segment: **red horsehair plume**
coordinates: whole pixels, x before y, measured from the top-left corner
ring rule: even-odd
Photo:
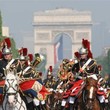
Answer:
[[[22,48],[18,49],[19,56],[20,55],[24,54],[23,53],[23,48]]]
[[[91,53],[90,46],[90,42],[88,40],[82,39],[82,43],[83,47],[87,49],[88,51],[88,56],[89,58],[93,58],[92,51]]]
[[[82,39],[82,43],[83,47],[88,49],[89,51],[90,49],[90,42],[88,40]]]
[[[27,55],[27,48],[23,48],[23,46],[19,51],[18,49],[19,54],[25,56]]]
[[[9,48],[11,47],[11,43],[10,38],[5,38],[4,40],[5,44],[7,47],[8,48]]]
[[[32,54],[28,54],[29,61],[31,62],[33,59],[33,55]]]
[[[78,60],[80,56],[79,52],[75,52],[74,55]]]
[[[26,56],[27,54],[27,48],[23,48],[23,56]]]
[[[49,71],[52,72],[52,66],[49,66]]]
[[[0,50],[0,60],[2,57],[2,52]]]

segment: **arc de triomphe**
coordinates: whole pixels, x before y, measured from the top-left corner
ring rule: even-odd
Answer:
[[[91,13],[88,11],[77,11],[72,9],[60,8],[58,9],[51,10],[39,11],[34,13],[34,18],[33,22],[34,30],[34,52],[37,53],[37,52],[40,53],[46,54],[47,62],[46,68],[48,68],[51,64],[53,67],[55,63],[54,58],[54,45],[57,38],[63,34],[66,39],[66,36],[68,40],[65,40],[64,43],[68,42],[68,44],[71,44],[71,48],[70,50],[71,56],[70,54],[69,58],[74,58],[74,52],[78,51],[78,50],[81,46],[82,38],[88,39],[91,43],[91,30],[92,24]]]

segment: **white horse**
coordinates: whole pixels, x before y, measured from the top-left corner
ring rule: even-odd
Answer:
[[[24,102],[21,98],[19,92],[19,82],[18,84],[19,81],[15,70],[10,70],[12,71],[8,70],[5,70],[6,77],[5,82],[4,94],[5,92],[4,97],[4,99],[2,107],[2,110],[27,110],[26,106]]]

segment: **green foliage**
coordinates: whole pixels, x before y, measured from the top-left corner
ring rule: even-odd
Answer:
[[[110,74],[110,51],[109,49],[107,56],[101,56],[97,58],[96,59],[97,63],[101,65],[102,67],[102,73],[103,77],[106,73]]]
[[[2,21],[1,10],[0,13],[0,42],[4,40],[4,39],[8,37],[10,38],[11,42],[11,46],[13,55],[14,58],[18,57],[18,52],[16,48],[15,42],[13,38],[11,38],[8,36],[3,36],[2,33]]]
[[[110,68],[110,48],[108,51],[108,55],[107,53],[108,57],[108,65]],[[110,69],[109,70],[110,72]]]
[[[0,13],[0,36],[2,36],[2,21],[1,10]]]
[[[11,46],[14,59],[15,58],[17,58],[19,56],[18,51],[16,48],[16,46],[15,42],[13,38],[11,38],[11,42],[12,46]]]

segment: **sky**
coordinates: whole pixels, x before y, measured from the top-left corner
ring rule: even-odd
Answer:
[[[33,16],[36,11],[52,10],[58,8],[69,8],[74,9],[80,11],[91,11],[92,15],[93,24],[92,33],[92,51],[94,56],[96,57],[101,55],[105,46],[110,46],[110,12],[109,14],[110,8],[110,0],[0,0],[0,9],[2,13],[3,25],[4,26],[8,26],[10,30],[10,36],[13,37],[16,43],[16,45],[18,48],[23,46],[23,39],[27,37],[32,37],[33,40]]]

